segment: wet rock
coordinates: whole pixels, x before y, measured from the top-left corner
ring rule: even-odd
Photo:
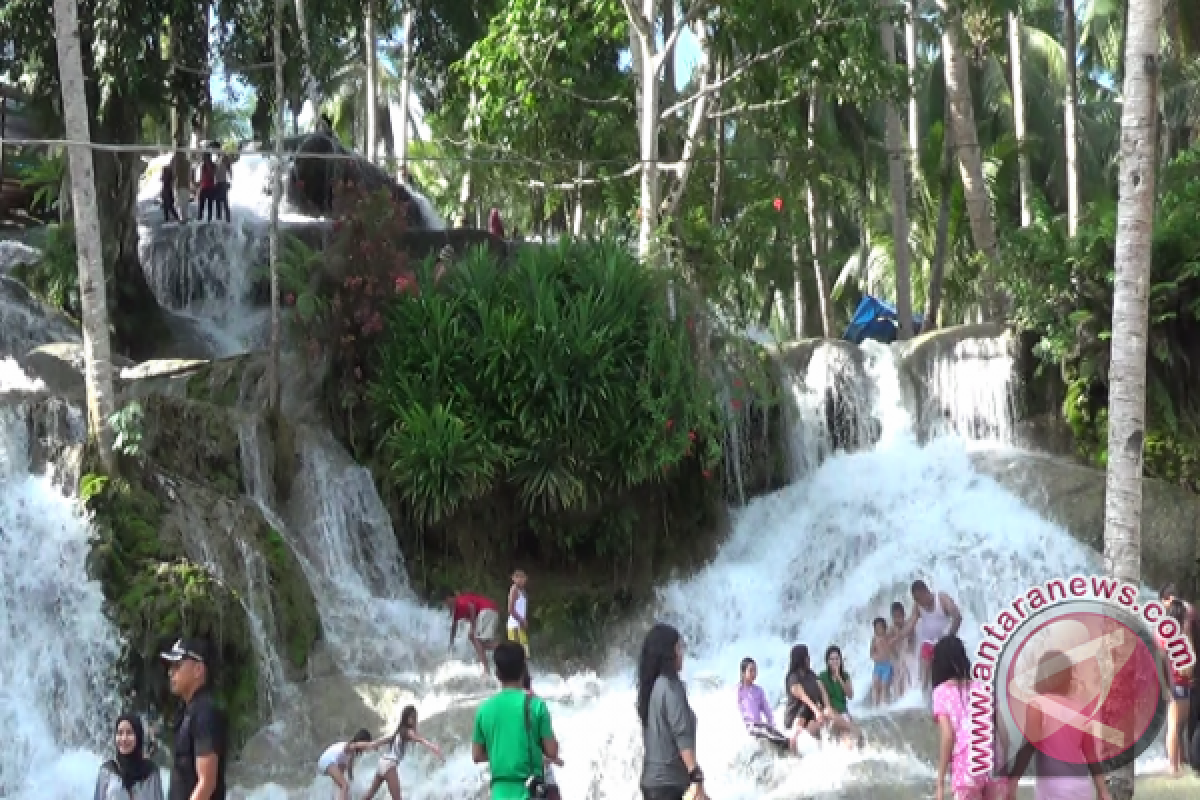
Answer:
[[[1077,539],[1099,551],[1103,552],[1105,472],[1062,458],[1022,451],[998,451],[972,454],[972,460],[977,469],[995,479],[1049,519],[1061,525]],[[1200,587],[1200,572],[1197,565],[1200,554],[1200,496],[1158,480],[1147,478],[1143,480],[1143,504],[1141,538],[1142,581],[1155,589],[1174,581],[1186,597],[1196,597]]]
[[[69,317],[39,300],[20,282],[8,276],[0,275],[0,358],[21,356],[37,346],[57,342],[82,342],[77,323]]]
[[[43,253],[38,249],[17,241],[5,240],[0,242],[0,273],[6,273],[15,267],[33,265],[39,262]]]

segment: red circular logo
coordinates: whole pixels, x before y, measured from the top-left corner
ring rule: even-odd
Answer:
[[[1098,765],[1111,769],[1130,763],[1155,740],[1166,716],[1159,666],[1153,641],[1136,617],[1115,607],[1090,601],[1056,605],[1028,620],[1010,639],[999,674],[997,701],[1024,740],[1035,747],[1045,762],[1063,765]]]

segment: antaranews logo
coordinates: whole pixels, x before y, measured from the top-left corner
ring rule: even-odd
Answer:
[[[1071,776],[1113,770],[1131,763],[1153,742],[1164,724],[1169,690],[1159,643],[1175,672],[1193,665],[1196,656],[1180,625],[1156,602],[1139,604],[1138,587],[1107,577],[1077,575],[1032,587],[984,627],[972,675],[981,685],[971,690],[971,774],[1021,775],[1031,768],[1038,775]]]

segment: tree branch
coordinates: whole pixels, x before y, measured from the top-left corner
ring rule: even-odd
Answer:
[[[688,12],[676,25],[673,31],[666,35],[662,50],[654,58],[651,65],[651,75],[656,80],[666,60],[672,53],[677,42],[683,31],[687,29],[709,11],[713,0],[696,0]],[[670,3],[675,0],[665,0]]]
[[[633,176],[641,172],[641,164],[637,163],[625,170],[611,175],[592,179],[578,179],[567,182],[555,183],[547,183],[542,181],[532,180],[527,182],[528,188],[550,190],[573,190],[581,186],[592,186],[606,184],[613,181]]]
[[[725,109],[715,110],[707,116],[711,119],[717,119],[743,113],[763,111],[787,105],[800,99],[808,93],[810,87],[806,87],[787,97],[753,104],[744,102]]]
[[[587,97],[570,89],[540,77],[545,73],[549,58],[549,53],[552,53],[554,41],[552,40],[550,51],[544,61],[542,70],[537,70],[529,61],[524,53],[517,49],[518,56],[534,79],[534,83],[542,85],[554,91],[581,102],[594,105],[602,105],[629,104],[629,99],[620,94],[601,99]]]
[[[681,151],[679,168],[675,185],[669,193],[666,206],[666,215],[671,216],[676,215],[681,204],[693,164],[693,156],[697,145],[702,139],[708,127],[705,123],[707,119],[706,113],[709,95],[705,94],[695,103],[686,137]],[[701,92],[705,89],[710,79],[707,33],[704,24],[697,22],[695,31],[700,47],[700,61],[697,67],[701,74]]]
[[[713,83],[662,111],[660,115],[661,120],[666,118],[685,107],[701,99],[702,94],[713,94],[725,86],[741,78],[752,66],[777,58],[796,45],[811,39],[814,31],[808,31],[802,36],[785,42],[771,49],[746,59],[734,65],[729,73],[722,79]],[[817,20],[814,30],[837,25],[866,21],[870,18],[863,16],[824,20]]]
[[[653,39],[653,21],[648,21],[637,6],[635,0],[621,0],[622,4],[644,50],[649,50],[648,43]]]

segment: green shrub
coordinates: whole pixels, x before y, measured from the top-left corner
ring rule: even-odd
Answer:
[[[43,254],[41,260],[33,264],[17,266],[13,271],[14,276],[35,294],[51,305],[78,319],[81,313],[78,285],[78,269],[75,236],[72,225],[49,224],[45,229],[39,245]]]
[[[1114,199],[1104,199],[1086,208],[1076,238],[1069,238],[1064,218],[1042,219],[1011,236],[1004,251],[1002,282],[1014,299],[1014,322],[1022,329],[1034,331],[1041,337],[1034,351],[1046,364],[1060,368],[1068,388],[1063,412],[1083,456],[1101,465],[1106,457],[1108,379],[1117,215]],[[1183,153],[1163,173],[1155,222],[1149,294],[1146,473],[1189,484],[1194,460],[1193,431],[1200,416],[1200,229],[1200,148]]]
[[[397,295],[389,305],[369,383],[371,418],[385,464],[400,496],[421,522],[434,525],[502,486],[512,489],[528,512],[580,511],[597,508],[605,499],[644,483],[656,481],[694,453],[711,469],[719,456],[719,420],[713,393],[694,363],[685,326],[669,320],[665,275],[645,270],[626,250],[614,244],[565,243],[555,248],[528,248],[506,269],[483,251],[473,253],[438,287],[427,263],[418,272],[419,293]]]

